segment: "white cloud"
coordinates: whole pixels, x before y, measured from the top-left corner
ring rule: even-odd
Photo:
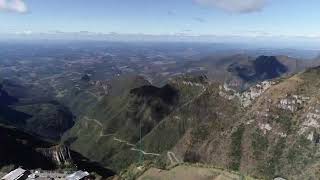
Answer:
[[[14,12],[23,13],[27,12],[27,10],[28,10],[26,5],[24,1],[25,0],[0,0],[0,11],[10,11]]]
[[[248,13],[262,10],[266,4],[266,1],[268,0],[193,0],[197,3],[203,5],[221,9],[229,12],[240,13]]]

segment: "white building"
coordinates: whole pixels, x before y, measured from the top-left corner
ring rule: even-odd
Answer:
[[[67,176],[66,179],[67,180],[81,180],[88,179],[90,174],[86,171],[80,171],[82,170],[78,171],[72,174]]]

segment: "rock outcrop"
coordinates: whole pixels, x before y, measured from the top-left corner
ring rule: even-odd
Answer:
[[[68,166],[72,164],[72,158],[70,153],[70,149],[67,147],[63,145],[59,145],[48,148],[41,148],[36,150],[45,156],[45,157],[49,159],[56,164],[56,166],[62,167],[63,166]]]

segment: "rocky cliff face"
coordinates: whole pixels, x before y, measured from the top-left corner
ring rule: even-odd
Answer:
[[[44,155],[44,156],[52,161],[56,166],[60,167],[65,166],[69,166],[73,163],[69,148],[63,145],[59,145],[48,148],[41,148],[37,149],[37,151]]]
[[[219,87],[219,95],[229,100],[231,100],[235,98],[240,101],[242,106],[245,107],[247,107],[251,105],[253,101],[261,95],[273,85],[274,85],[277,83],[274,79],[274,81],[264,81],[257,84],[251,87],[245,91],[243,92],[238,92],[235,90],[229,87],[226,83],[222,86],[221,84]]]
[[[90,172],[94,172],[105,178],[114,175],[114,172],[103,167],[98,163],[89,160],[78,153],[70,150],[69,148],[63,145],[59,145],[53,144],[26,133],[18,129],[10,127],[7,127],[0,125],[0,142],[1,146],[0,151],[0,169],[5,167],[10,169],[22,166],[27,169],[35,169],[52,170],[61,169],[69,167],[77,167],[82,170],[84,169]]]

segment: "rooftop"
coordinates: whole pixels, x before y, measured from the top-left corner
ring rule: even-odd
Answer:
[[[85,177],[89,176],[89,173],[85,171],[80,171],[82,170],[78,171],[72,174],[67,176],[66,179],[69,180],[79,180]]]
[[[3,180],[16,180],[22,177],[27,171],[21,168],[18,168],[14,170],[9,173],[0,179]]]

